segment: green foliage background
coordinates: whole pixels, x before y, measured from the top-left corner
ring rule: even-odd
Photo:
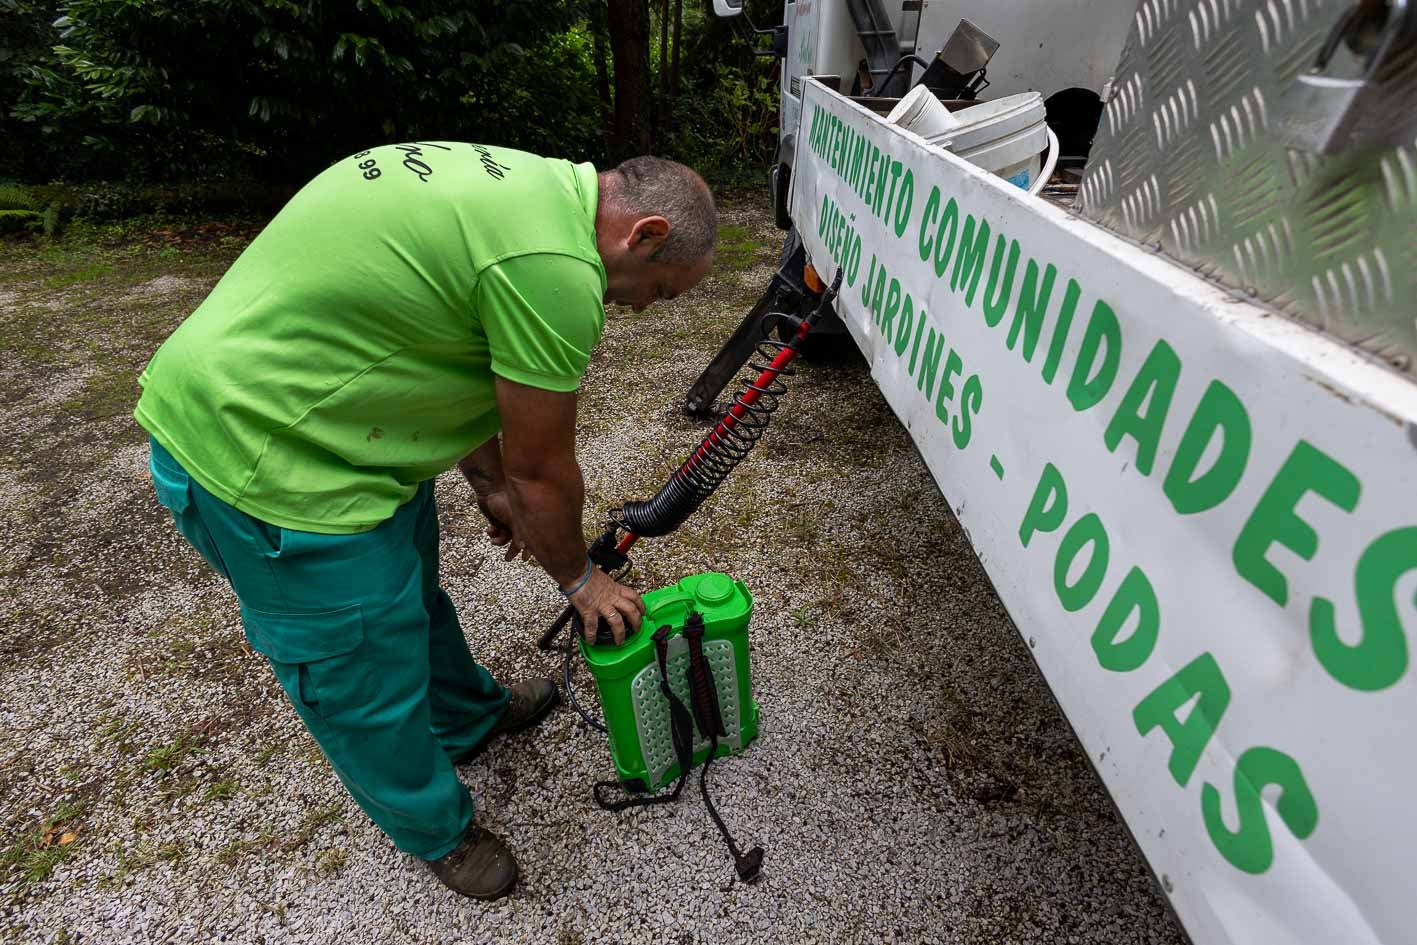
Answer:
[[[178,210],[204,202],[197,182],[240,181],[252,193],[280,194],[344,155],[376,143],[401,140],[466,140],[494,143],[604,164],[607,120],[597,78],[593,0],[47,0],[0,0],[0,131],[10,155],[0,177],[38,185],[61,181],[111,182],[52,191],[44,200],[100,218],[153,207]],[[683,9],[679,96],[655,103],[656,153],[682,158],[715,178],[760,176],[772,154],[778,120],[772,61],[753,57],[731,24],[711,16],[706,0],[690,0]],[[770,0],[754,0],[755,19],[776,22],[780,8]],[[655,89],[660,71],[657,19],[650,30]]]

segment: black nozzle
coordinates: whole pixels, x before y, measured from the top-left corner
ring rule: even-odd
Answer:
[[[735,853],[735,868],[740,879],[747,884],[759,879],[764,852],[760,846],[756,846],[745,853],[739,854]]]

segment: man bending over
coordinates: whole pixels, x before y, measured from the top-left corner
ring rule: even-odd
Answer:
[[[582,533],[583,484],[575,453],[576,390],[604,324],[606,302],[643,308],[689,290],[709,272],[716,233],[714,198],[697,174],[674,162],[641,156],[598,176],[592,166],[466,143],[428,142],[375,148],[340,161],[301,190],[244,252],[198,309],[163,343],[144,372],[135,418],[150,434],[156,494],[188,541],[230,582],[240,602],[243,625],[346,788],[399,849],[425,860],[438,878],[457,892],[490,900],[511,891],[518,865],[503,841],[475,823],[471,798],[453,770],[494,738],[540,722],[558,699],[551,679],[532,679],[504,688],[471,656],[452,602],[439,585],[434,477],[458,464],[475,491],[493,544],[535,557],[583,617],[589,635],[605,620],[618,643],[645,611],[640,596],[589,565]]]

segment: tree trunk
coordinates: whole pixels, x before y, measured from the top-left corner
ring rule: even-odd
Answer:
[[[614,68],[614,122],[609,150],[612,159],[618,161],[630,156],[647,153],[649,149],[649,125],[647,117],[652,98],[649,68],[649,18],[647,0],[608,0],[607,17]]]
[[[671,99],[677,102],[680,95],[680,53],[682,24],[683,0],[674,0],[674,14],[672,44],[672,56],[670,90]]]
[[[660,111],[660,120],[661,128],[667,123],[665,119],[668,105],[669,73],[669,39],[670,7],[669,0],[660,0],[660,35],[658,68]]]
[[[606,11],[605,2],[592,2],[591,7],[590,22],[593,40],[593,51],[597,80],[598,93],[601,109],[601,128],[607,131],[611,126],[613,112],[609,71],[607,62]]]

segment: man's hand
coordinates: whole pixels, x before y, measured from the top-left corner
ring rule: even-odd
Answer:
[[[493,546],[505,548],[505,558],[509,561],[520,555],[526,560],[531,557],[516,529],[512,503],[507,488],[498,439],[493,437],[460,461],[458,466],[475,492],[478,507],[489,523],[486,533]]]
[[[477,505],[490,524],[485,531],[492,545],[505,548],[505,560],[511,561],[519,555],[525,560],[530,558],[530,554],[526,549],[523,541],[517,537],[513,524],[513,516],[510,500],[504,490],[485,494],[477,492]]]
[[[590,579],[568,598],[583,619],[586,644],[595,644],[598,625],[603,619],[609,628],[617,646],[622,644],[627,634],[627,627],[638,631],[646,607],[640,594],[616,581],[598,568],[592,567]]]

